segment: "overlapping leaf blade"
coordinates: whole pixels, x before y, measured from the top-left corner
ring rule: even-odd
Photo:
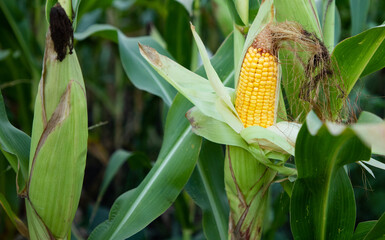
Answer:
[[[30,137],[23,132],[13,126],[9,121],[6,112],[3,97],[0,91],[0,147],[2,152],[5,156],[12,167],[17,174],[17,183],[18,193],[22,195],[25,190],[28,175],[29,152],[30,150]]]
[[[201,138],[191,133],[188,122],[184,117],[184,113],[192,106],[186,99],[179,95],[175,99],[173,104],[170,109],[167,119],[164,140],[160,154],[156,163],[150,172],[137,188],[122,195],[116,200],[110,212],[109,219],[97,227],[91,234],[90,239],[124,239],[129,237],[141,230],[167,209],[177,197],[193,171],[199,153],[201,142]]]
[[[306,122],[301,129],[296,142],[296,164],[298,172],[298,178],[294,185],[291,200],[290,219],[292,232],[295,239],[348,239],[352,238],[355,221],[355,201],[352,186],[348,177],[343,167],[345,164],[352,163],[359,160],[369,160],[371,151],[355,134],[350,128],[346,128],[338,135],[334,135],[330,133],[326,125],[322,124],[312,111],[308,116]]]

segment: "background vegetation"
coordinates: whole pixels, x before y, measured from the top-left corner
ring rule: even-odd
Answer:
[[[189,26],[190,20],[197,27],[209,51],[215,53],[218,48],[232,29],[232,20],[227,10],[224,0],[187,0],[183,1],[167,0],[87,0],[80,4],[75,46],[83,72],[87,90],[88,111],[90,127],[86,171],[80,204],[73,228],[73,239],[85,239],[94,228],[108,217],[108,213],[115,199],[124,192],[137,186],[147,174],[158,155],[162,142],[167,107],[159,97],[136,88],[127,76],[121,61],[120,50],[112,34],[102,37],[98,36],[86,37],[82,33],[95,24],[109,24],[119,29],[127,36],[132,37],[150,35],[160,43],[172,56],[177,62],[194,71],[200,65]],[[28,134],[31,133],[34,100],[41,71],[41,64],[44,52],[44,42],[47,25],[44,13],[45,1],[39,0],[1,0],[0,5],[0,88],[5,100],[7,112],[11,123]],[[190,236],[194,239],[204,239],[202,227],[202,212],[187,193],[183,192],[169,210],[142,231],[135,235],[132,239],[181,239]],[[356,197],[358,222],[379,218],[385,210],[385,172],[373,168],[376,180],[355,164],[350,166],[350,174]],[[337,4],[341,26],[339,41],[385,21],[385,2],[381,0],[362,1],[356,0],[339,0]],[[385,118],[385,71],[381,70],[360,80],[351,95],[350,104],[357,114],[364,109]],[[266,230],[266,239],[291,239],[288,212],[280,211],[287,208],[289,201],[287,196],[281,193],[281,187],[277,186],[272,188],[271,205],[274,209],[275,219]],[[24,201],[16,197],[15,174],[2,155],[0,155],[0,193],[4,194],[15,212],[25,220],[25,212]],[[106,178],[105,172],[110,159],[117,154],[130,154],[134,157],[129,157],[116,174],[109,186],[102,185]],[[0,210],[0,239],[21,239],[1,207]],[[250,0],[251,6],[258,6],[258,0]],[[359,9],[350,7],[352,3],[359,3]],[[122,148],[130,153],[117,151]],[[359,11],[365,14],[355,14]]]

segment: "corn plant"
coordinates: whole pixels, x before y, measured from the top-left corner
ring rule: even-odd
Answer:
[[[141,231],[174,204],[177,214],[187,201],[191,210],[196,203],[202,211],[202,230],[206,239],[272,239],[268,232],[275,232],[274,225],[289,213],[291,234],[296,239],[381,239],[384,235],[385,216],[375,221],[356,223],[356,207],[354,193],[347,165],[358,164],[374,176],[369,166],[385,169],[378,156],[385,155],[384,120],[371,113],[363,111],[357,119],[348,98],[358,79],[385,67],[384,50],[385,28],[382,24],[360,33],[362,26],[353,28],[354,36],[338,43],[338,16],[335,1],[273,0],[257,1],[231,0],[216,0],[222,21],[221,28],[228,36],[212,58],[200,36],[206,26],[194,18],[192,25],[172,23],[173,17],[187,23],[186,16],[178,12],[184,8],[174,2],[168,5],[178,10],[174,16],[169,16],[165,39],[155,33],[150,37],[128,37],[119,28],[109,25],[94,25],[73,35],[79,15],[92,8],[92,2],[84,3],[84,10],[78,11],[80,1],[57,1],[47,0],[46,15],[50,27],[46,36],[42,75],[37,89],[31,138],[10,124],[0,95],[0,147],[10,166],[16,172],[16,192],[25,199],[28,227],[14,213],[6,198],[0,193],[0,202],[13,224],[22,235],[34,239],[71,239],[71,232],[79,237],[72,223],[78,206],[84,173],[88,131],[84,81],[73,45],[75,39],[81,41],[93,35],[108,39],[117,44],[121,62],[128,78],[138,88],[161,98],[165,107],[164,139],[157,160],[152,166],[144,156],[140,159],[150,171],[139,185],[119,196],[111,207],[108,219],[90,231],[89,239],[126,239]],[[111,157],[90,218],[90,225],[94,221],[104,193],[123,163],[141,154],[118,150]],[[272,189],[279,186],[286,201],[278,201],[278,208],[271,207]],[[183,239],[191,239],[195,230],[181,217]],[[170,35],[171,26],[182,27],[180,38]],[[194,8],[190,10],[196,18],[200,1],[194,1]],[[190,44],[193,51],[181,51]],[[198,53],[203,64],[198,69]],[[161,3],[154,1],[153,6]]]

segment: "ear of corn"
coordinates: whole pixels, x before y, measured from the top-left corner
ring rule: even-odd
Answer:
[[[277,91],[278,87],[277,68],[277,59],[275,56],[261,48],[252,45],[249,48],[244,58],[238,83],[237,94],[235,105],[237,111],[245,128],[246,127],[257,125],[265,128],[274,124],[275,120],[277,104]]]
[[[64,59],[59,60],[49,31],[46,38],[46,45],[42,75],[35,104],[35,110],[32,133],[29,169],[29,179],[27,187],[27,201],[26,205],[31,239],[67,239],[77,208],[80,197],[84,173],[87,148],[88,129],[86,100],[84,82],[75,51],[70,54],[68,49]]]

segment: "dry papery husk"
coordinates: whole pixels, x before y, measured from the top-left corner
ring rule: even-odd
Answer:
[[[325,45],[316,35],[305,30],[299,23],[287,21],[278,23],[274,22],[269,23],[265,27],[257,36],[252,44],[253,48],[261,48],[277,57],[281,49],[279,62],[281,66],[286,68],[286,71],[293,71],[290,75],[295,77],[287,81],[283,81],[284,88],[289,83],[291,89],[295,89],[294,93],[296,98],[300,99],[297,106],[291,106],[292,110],[295,108],[307,110],[313,109],[320,119],[327,120],[341,121],[342,118],[346,119],[347,111],[341,111],[337,117],[331,112],[330,91],[338,91],[339,98],[346,98],[345,89],[337,70],[332,62],[330,55]],[[299,117],[297,116],[291,116],[291,121]]]

